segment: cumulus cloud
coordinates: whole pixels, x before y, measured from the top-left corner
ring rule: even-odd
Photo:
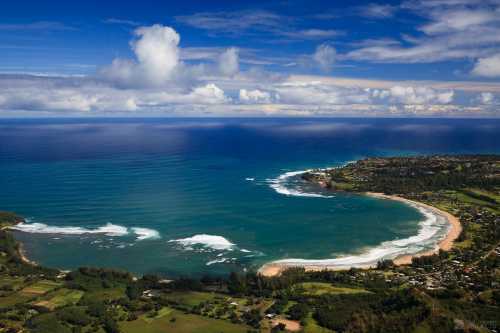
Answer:
[[[61,83],[51,78],[44,79],[42,84],[38,79],[30,80],[23,78],[22,82],[15,80],[10,82],[18,86],[14,88],[0,89],[0,110],[7,110],[60,111],[83,112],[118,111],[122,112],[139,111],[172,111],[172,105],[181,105],[198,106],[223,104],[231,101],[224,91],[215,84],[211,83],[195,87],[188,92],[178,91],[171,91],[132,89],[123,90],[104,86],[86,81],[66,82],[67,87],[61,87]]]
[[[454,94],[453,90],[442,91],[438,91],[434,89],[426,87],[400,86],[395,86],[389,89],[389,98],[396,103],[420,105],[425,104],[450,104],[453,100]]]
[[[61,83],[49,78],[42,80],[36,79],[30,80],[24,77],[21,81],[17,80],[7,80],[13,86],[1,89],[0,96],[0,109],[5,110],[26,110],[60,112],[63,111],[84,112],[97,111],[134,111],[138,110],[136,94],[107,87],[93,85],[81,84],[81,82],[71,82],[70,80],[61,86]]]
[[[271,101],[271,94],[268,92],[257,89],[253,90],[241,89],[239,91],[239,99],[241,102],[248,103],[270,103]]]
[[[201,87],[196,87],[192,92],[192,93],[187,96],[188,100],[192,101],[193,103],[202,104],[218,104],[223,103],[229,101],[229,98],[226,97],[224,91],[214,84],[208,84]]]
[[[317,47],[315,52],[312,57],[313,59],[318,65],[321,69],[326,71],[331,70],[335,62],[336,54],[336,50],[331,46],[327,44],[322,44]]]
[[[126,86],[134,86],[138,85],[151,86],[159,86],[172,78],[179,65],[179,45],[180,37],[174,29],[157,24],[149,27],[140,27],[133,32],[136,38],[131,44],[132,49],[136,57],[136,61],[118,58],[113,60],[112,64],[102,70],[103,76],[119,84]]]
[[[288,81],[281,84],[279,84],[274,88],[279,96],[281,102],[287,104],[310,105],[330,105],[351,104],[370,103],[370,97],[363,89],[355,88],[347,88],[335,85],[331,85],[318,81],[304,82]]]
[[[201,86],[195,87],[188,93],[169,92],[161,91],[150,92],[141,94],[140,95],[141,104],[147,107],[151,107],[158,108],[173,105],[189,105],[193,106],[222,104],[230,101],[230,98],[226,96],[224,91],[216,85],[211,83]]]
[[[218,64],[219,70],[221,74],[227,76],[231,76],[237,74],[239,70],[239,52],[237,48],[232,47],[221,53],[218,60]]]
[[[489,77],[500,77],[500,53],[491,56],[478,59],[471,73],[478,76]]]
[[[255,79],[238,77],[230,78],[223,77],[217,82],[204,82],[187,89],[174,87],[140,88],[123,89],[89,78],[14,76],[0,75],[0,111],[5,112],[18,110],[29,111],[68,112],[111,112],[166,113],[170,115],[201,115],[205,114],[250,115],[272,114],[277,115],[352,115],[364,116],[385,115],[417,115],[434,116],[438,115],[459,116],[474,114],[494,115],[497,110],[493,107],[495,100],[491,93],[475,94],[480,98],[473,101],[471,107],[454,104],[456,90],[449,88],[433,88],[421,85],[396,84],[386,88],[372,88],[376,81],[363,80],[349,86],[344,83],[331,83],[327,79],[314,81],[298,77],[271,81],[262,89],[262,78]]]
[[[67,112],[81,113],[104,112],[165,113],[171,115],[243,115],[337,115],[424,115],[428,116],[477,114],[495,115],[495,93],[500,92],[500,85],[494,83],[446,82],[399,82],[298,75],[292,76],[279,72],[268,72],[254,64],[249,70],[239,69],[240,55],[250,57],[253,51],[249,49],[197,48],[183,53],[183,59],[194,59],[198,64],[183,63],[181,59],[180,36],[170,27],[154,25],[136,29],[130,45],[134,54],[134,59],[117,58],[97,74],[82,77],[60,76],[0,75],[0,112],[22,111]],[[324,70],[332,69],[337,57],[336,50],[328,44],[320,44],[313,55],[301,56]],[[377,46],[382,47],[395,46],[393,42],[378,43],[374,42],[367,43],[359,47]],[[484,65],[489,56],[481,58],[478,64]],[[473,105],[467,107],[460,101],[466,101]]]

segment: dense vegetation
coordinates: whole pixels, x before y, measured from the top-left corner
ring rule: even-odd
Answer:
[[[231,273],[227,278],[204,277],[198,280],[183,278],[171,281],[152,274],[137,278],[128,273],[108,269],[83,267],[67,273],[23,262],[19,245],[5,228],[23,220],[13,213],[0,213],[0,332],[19,332],[24,331],[46,333],[99,332],[113,333],[208,332],[277,332],[294,328],[306,332],[486,332],[496,330],[500,324],[500,261],[498,204],[499,196],[500,163],[497,156],[436,156],[432,157],[366,159],[339,169],[323,170],[304,175],[306,179],[336,190],[386,192],[429,203],[458,216],[465,229],[452,251],[414,259],[410,266],[395,266],[391,260],[381,261],[375,269],[363,270],[307,272],[299,268],[289,269],[279,276],[270,278],[251,272],[244,274]]]

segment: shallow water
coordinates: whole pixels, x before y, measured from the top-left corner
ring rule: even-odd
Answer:
[[[300,181],[300,177],[287,177],[297,170],[338,165],[367,156],[399,155],[429,153],[498,152],[500,122],[496,120],[474,120],[320,119],[316,120],[284,119],[84,119],[51,120],[0,120],[0,209],[15,211],[30,219],[23,232],[16,232],[16,237],[23,242],[30,258],[47,265],[62,268],[72,268],[84,265],[124,268],[137,273],[155,272],[170,276],[226,273],[231,270],[255,269],[265,262],[287,258],[324,259],[365,252],[385,242],[417,236],[424,216],[418,211],[401,203],[347,194],[325,192]]]

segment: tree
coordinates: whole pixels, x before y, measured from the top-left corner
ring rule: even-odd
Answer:
[[[243,314],[243,318],[246,323],[250,326],[254,327],[255,328],[259,328],[262,318],[258,309],[253,309]]]
[[[141,293],[138,286],[135,284],[130,284],[132,285],[127,285],[126,290],[127,297],[131,300],[135,300],[139,298],[141,295]]]
[[[106,317],[105,321],[104,319],[103,327],[106,333],[120,333],[120,330],[118,325],[114,319],[110,317]]]
[[[279,332],[284,332],[286,329],[286,325],[282,323],[278,323],[278,324],[274,326],[271,330],[272,333]]]
[[[288,312],[290,319],[294,320],[298,320],[300,321],[306,318],[310,310],[308,305],[304,303],[298,303],[294,305],[288,310]]]

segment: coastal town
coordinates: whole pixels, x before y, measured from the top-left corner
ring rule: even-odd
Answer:
[[[337,168],[311,171],[302,175],[303,180],[332,191],[345,191],[358,195],[373,192],[425,204],[451,215],[459,221],[460,231],[449,245],[428,253],[415,254],[404,260],[381,260],[374,267],[337,270],[327,267],[312,269],[298,265],[281,268],[268,276],[256,272],[234,273],[225,278],[207,276],[200,279],[184,278],[169,280],[162,276],[150,275],[135,278],[131,273],[99,268],[80,268],[70,272],[64,272],[30,263],[23,255],[22,248],[7,227],[23,222],[22,218],[13,213],[0,213],[0,332],[47,332],[54,333],[89,332],[124,333],[147,332],[278,332],[283,331],[320,332],[498,332],[500,328],[500,157],[496,155],[471,155],[467,156],[440,156],[369,158]]]

